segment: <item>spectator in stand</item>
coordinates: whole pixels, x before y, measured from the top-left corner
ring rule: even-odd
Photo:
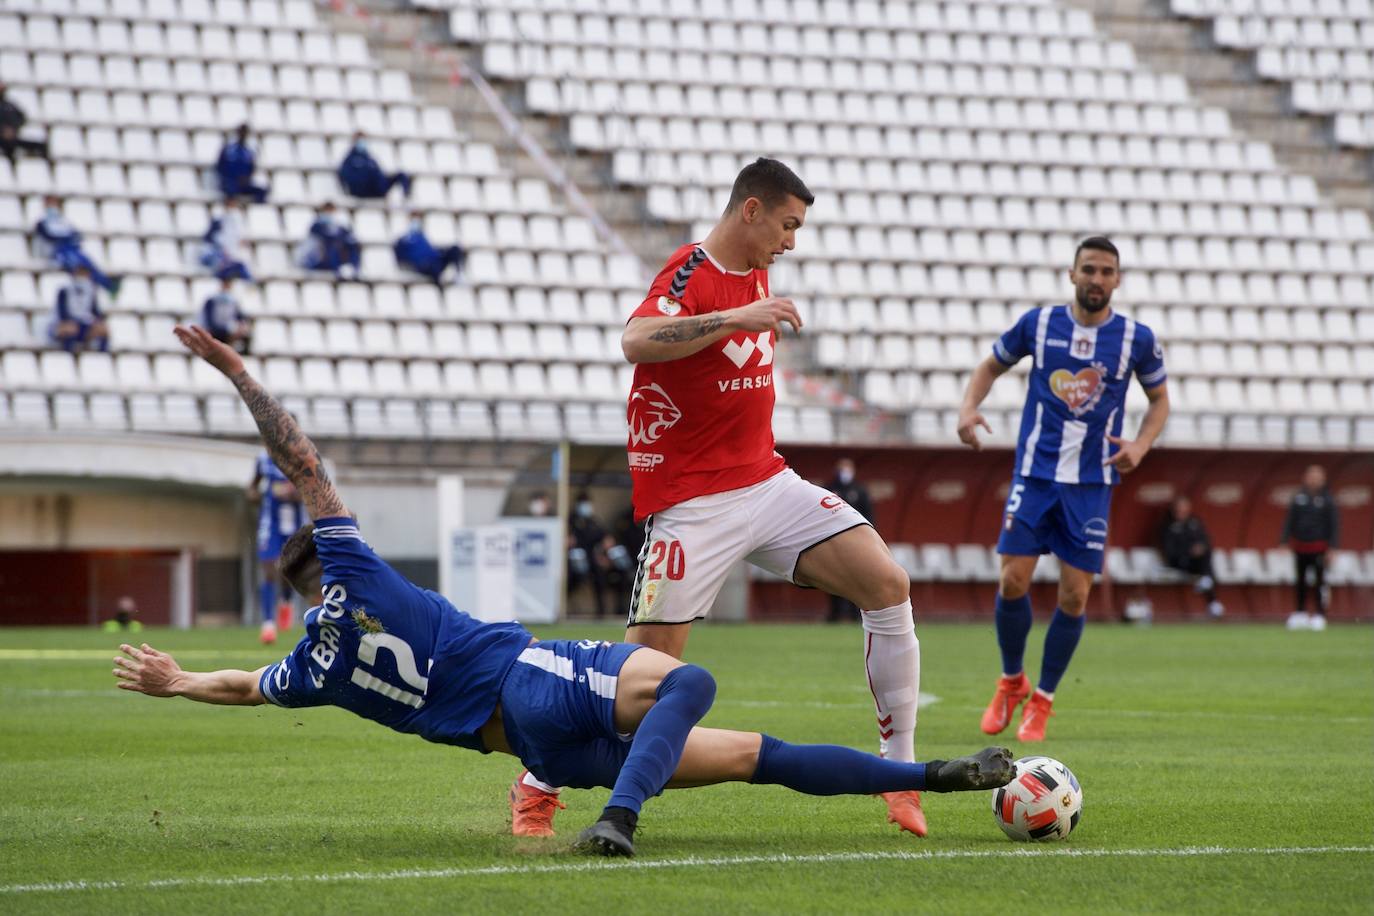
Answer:
[[[552,509],[548,496],[544,491],[536,491],[530,497],[527,506],[527,514],[532,517],[547,517],[551,515]]]
[[[353,278],[357,279],[360,269],[361,248],[350,227],[337,218],[335,204],[327,202],[318,208],[316,221],[310,227],[309,234],[302,246],[298,258],[300,266],[308,270],[332,271],[341,279],[345,268],[351,268]]]
[[[220,279],[239,279],[252,282],[252,274],[243,258],[241,244],[243,233],[243,206],[240,198],[230,197],[225,202],[223,211],[218,215],[212,217],[210,225],[203,237],[200,263]]]
[[[1313,464],[1306,469],[1301,486],[1290,502],[1279,541],[1290,547],[1295,556],[1296,590],[1296,609],[1287,620],[1287,629],[1323,631],[1326,627],[1325,561],[1328,550],[1338,547],[1339,529],[1339,515],[1335,500],[1326,485],[1326,473],[1322,466]],[[1314,595],[1315,613],[1306,611],[1309,580]]]
[[[836,465],[834,477],[827,483],[826,488],[850,505],[872,525],[873,519],[873,511],[870,497],[865,486],[856,480],[856,466],[851,458],[841,458]],[[828,622],[857,621],[861,619],[860,609],[853,602],[836,595],[831,595]]]
[[[569,571],[568,586],[570,593],[584,582],[590,582],[595,600],[596,616],[601,619],[606,613],[605,601],[609,574],[612,567],[609,551],[614,542],[594,513],[594,507],[589,495],[584,493],[577,497],[573,514],[569,521]]]
[[[108,331],[104,314],[98,303],[98,293],[88,268],[78,265],[73,272],[73,279],[59,291],[56,302],[51,334],[54,342],[71,354],[89,347],[107,353],[109,345]]]
[[[215,339],[228,345],[243,355],[249,354],[251,346],[252,322],[243,311],[238,299],[233,294],[233,277],[222,277],[220,291],[206,300],[203,305],[201,324]]]
[[[228,198],[247,196],[257,203],[262,203],[267,199],[270,189],[267,185],[254,184],[253,179],[256,168],[256,153],[249,143],[249,126],[241,123],[234,137],[227,139],[220,153],[215,166],[220,191]]]
[[[1212,545],[1207,531],[1200,518],[1193,514],[1191,500],[1184,496],[1179,496],[1174,500],[1166,514],[1159,533],[1159,549],[1166,565],[1195,577],[1193,588],[1207,600],[1207,612],[1213,617],[1222,617],[1225,607],[1217,600],[1215,576],[1212,561]]]
[[[408,231],[397,240],[394,246],[395,257],[399,266],[427,276],[437,284],[442,284],[441,276],[451,265],[455,271],[455,282],[460,281],[462,269],[466,256],[465,250],[457,244],[438,250],[426,237],[423,226],[423,213],[416,211],[411,214]]]
[[[116,297],[120,287],[120,279],[111,277],[100,270],[81,248],[81,235],[66,218],[63,212],[61,198],[55,195],[49,195],[44,198],[44,215],[35,226],[34,235],[38,255],[62,270],[73,272],[79,267],[85,268],[90,279]]]
[[[339,167],[338,176],[342,187],[351,196],[366,199],[384,199],[396,184],[400,184],[407,199],[411,192],[411,177],[402,171],[392,174],[385,173],[378,162],[370,153],[364,134],[358,131],[353,137],[353,145]]]
[[[14,164],[16,160],[16,153],[20,151],[47,159],[51,159],[47,140],[38,141],[23,138],[19,135],[28,120],[25,112],[7,97],[7,85],[0,82],[0,151]]]

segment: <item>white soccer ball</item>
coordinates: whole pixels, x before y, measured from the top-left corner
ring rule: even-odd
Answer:
[[[1006,835],[1014,840],[1042,842],[1065,839],[1079,823],[1083,801],[1082,789],[1074,774],[1060,761],[1044,756],[1029,756],[1015,761],[1015,775],[1009,784],[992,792],[992,808],[996,821]]]

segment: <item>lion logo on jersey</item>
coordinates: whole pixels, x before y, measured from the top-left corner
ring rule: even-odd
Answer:
[[[669,429],[681,419],[682,413],[661,386],[655,383],[636,389],[631,393],[628,404],[628,414],[631,442],[636,446],[655,443]]]

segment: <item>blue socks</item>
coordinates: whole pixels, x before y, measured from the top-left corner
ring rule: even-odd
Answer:
[[[714,700],[716,685],[711,673],[694,665],[685,665],[674,669],[663,678],[656,693],[656,702],[645,715],[636,732],[628,755],[618,775],[606,809],[623,808],[637,815],[644,801],[663,790],[678,767],[689,732],[706,714]]]
[[[264,622],[274,622],[276,607],[276,584],[273,577],[268,577],[260,586],[260,599]]]
[[[1040,691],[1049,694],[1053,693],[1066,670],[1082,634],[1086,620],[1086,614],[1076,617],[1068,615],[1057,607],[1045,636],[1041,675],[1037,686]]]
[[[826,796],[846,794],[873,794],[926,788],[926,764],[895,761],[845,747],[829,745],[793,745],[763,734],[757,767],[751,782],[757,784],[780,785],[808,795]]]
[[[1032,625],[1032,611],[1030,599],[1028,594],[1015,599],[1004,599],[999,591],[995,607],[995,620],[998,642],[1002,657],[1002,671],[1004,675],[1013,675],[1023,670],[1023,657],[1028,635]]]

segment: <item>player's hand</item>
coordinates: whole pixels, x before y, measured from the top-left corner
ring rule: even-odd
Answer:
[[[114,657],[115,667],[112,672],[119,680],[116,687],[158,697],[169,697],[177,695],[175,688],[177,678],[181,675],[182,670],[172,656],[154,649],[146,643],[137,648],[127,644],[121,644],[120,648],[124,655]]]
[[[1123,438],[1109,435],[1107,438],[1109,442],[1117,446],[1119,450],[1104,461],[1104,465],[1114,465],[1120,474],[1126,474],[1139,467],[1145,455],[1149,450],[1149,446],[1137,440],[1127,440]]]
[[[174,328],[174,333],[184,346],[194,354],[207,362],[226,376],[232,378],[245,370],[244,363],[239,354],[230,347],[213,338],[205,329],[194,325],[187,326],[179,325]]]
[[[779,297],[769,297],[732,310],[732,322],[736,330],[751,332],[764,331],[781,331],[782,323],[790,324],[795,331],[800,331],[803,323],[795,303],[790,299]]]
[[[957,430],[960,441],[977,451],[981,450],[982,444],[977,433],[977,427],[981,426],[985,430],[991,435],[993,431],[983,415],[974,409],[973,411],[961,411]]]

